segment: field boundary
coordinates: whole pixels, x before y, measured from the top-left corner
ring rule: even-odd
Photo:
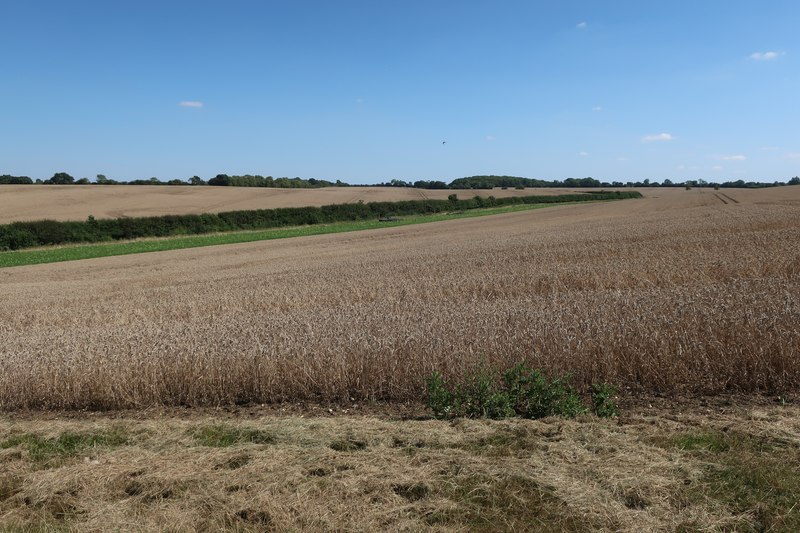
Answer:
[[[562,205],[574,205],[588,200],[579,200],[570,202],[518,203],[501,206],[465,209],[399,217],[390,216],[379,219],[346,221],[300,225],[254,230],[213,232],[196,235],[177,235],[89,244],[69,244],[0,252],[0,268],[97,258],[112,256],[251,242],[287,238],[376,229],[498,214]],[[591,198],[594,202],[612,200],[601,198]],[[443,201],[453,206],[453,202]]]

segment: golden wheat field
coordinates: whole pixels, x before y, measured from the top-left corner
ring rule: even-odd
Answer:
[[[492,195],[496,197],[570,193],[568,189],[530,189],[526,190],[506,189],[453,191],[387,187],[333,187],[314,189],[292,189],[244,187],[138,186],[68,185],[58,186],[1,185],[0,190],[0,224],[46,218],[56,220],[84,220],[90,215],[99,218],[110,218],[209,213],[240,210],[314,206],[345,203],[434,199],[445,199],[454,192],[464,199],[477,195],[485,197]]]
[[[506,367],[520,360],[553,372],[571,372],[578,387],[605,380],[634,391],[674,394],[797,390],[800,375],[800,186],[761,190],[647,190],[645,199],[571,206],[387,229],[4,269],[0,273],[0,404],[1,408],[102,409],[173,405],[209,405],[311,400],[341,402],[374,400],[417,401],[424,395],[424,379],[435,369],[455,379],[479,361]]]
[[[566,206],[396,228],[1,269],[0,280],[0,530],[21,531],[797,531],[800,487],[800,410],[795,400],[800,383],[800,186],[757,191],[648,189],[644,199]],[[583,413],[573,420],[554,417],[538,420],[432,420],[422,406],[425,377],[435,369],[456,380],[478,361],[505,367],[520,360],[556,372],[571,372],[578,387],[605,380],[625,388],[620,396],[621,416],[610,420]]]

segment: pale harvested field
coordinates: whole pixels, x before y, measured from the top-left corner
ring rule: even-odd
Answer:
[[[357,202],[444,199],[450,194],[457,193],[463,200],[477,195],[501,197],[512,196],[561,194],[571,190],[562,189],[531,189],[525,190],[507,189],[455,191],[445,190],[423,190],[407,188],[369,187],[302,189],[190,186],[62,186],[0,185],[0,224],[18,221],[47,219],[60,220],[84,220],[90,215],[99,218],[108,218],[209,213],[242,210],[314,206]]]
[[[0,400],[2,408],[132,408],[156,405],[206,405],[310,399],[339,402],[375,399],[399,402],[422,398],[425,378],[435,368],[456,379],[479,359],[504,367],[520,360],[556,372],[571,372],[578,387],[605,380],[636,391],[697,394],[730,391],[797,391],[800,379],[800,186],[758,191],[654,191],[646,199],[570,206],[374,231],[272,241],[6,269],[0,271]]]

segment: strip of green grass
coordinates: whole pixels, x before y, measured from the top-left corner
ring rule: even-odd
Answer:
[[[54,247],[0,253],[0,268],[95,258],[119,255],[173,250],[198,247],[240,243],[295,237],[374,229],[490,215],[550,207],[558,205],[571,205],[572,203],[523,204],[491,208],[475,209],[459,213],[409,216],[397,221],[381,222],[376,220],[344,222],[263,230],[219,233],[202,235],[180,236],[159,239],[113,242],[108,243]]]

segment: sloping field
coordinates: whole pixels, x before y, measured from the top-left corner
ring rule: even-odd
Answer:
[[[292,189],[202,186],[123,186],[74,185],[56,186],[4,185],[0,188],[0,224],[17,221],[46,219],[61,220],[84,220],[90,215],[99,218],[108,218],[209,213],[241,210],[315,206],[359,202],[434,199],[445,199],[454,192],[464,199],[479,195],[485,197],[491,195],[498,197],[513,196],[563,194],[567,189],[531,189],[525,190],[507,189],[454,191],[383,187],[335,187],[316,189]]]
[[[797,391],[800,380],[800,186],[760,191],[659,191],[646,199],[572,206],[398,228],[7,269],[0,273],[0,404],[3,408],[115,408],[160,405],[205,405],[311,399],[324,401],[419,400],[424,394],[424,379],[436,368],[455,380],[479,360],[505,367],[521,360],[552,371],[572,373],[578,387],[605,380],[635,391],[696,394],[730,391]]]

